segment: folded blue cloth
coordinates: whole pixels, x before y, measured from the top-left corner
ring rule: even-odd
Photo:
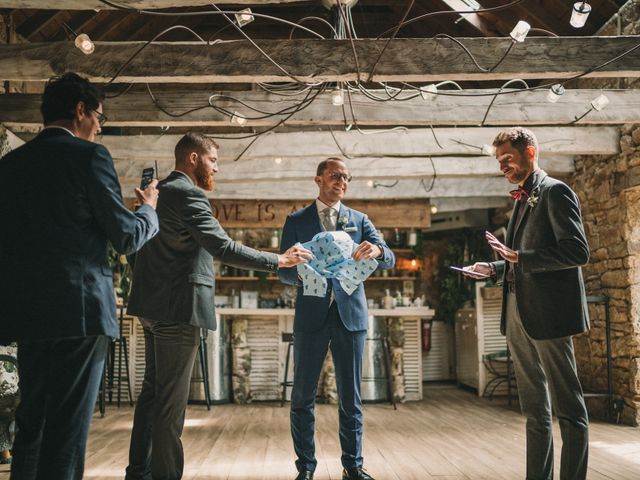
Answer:
[[[327,294],[327,278],[336,278],[345,292],[350,296],[361,283],[373,273],[378,266],[378,262],[374,259],[355,261],[351,256],[357,246],[345,231],[332,231],[317,233],[310,241],[302,244],[303,247],[311,251],[314,258],[307,263],[297,264],[297,271],[303,282],[303,295],[323,297]]]

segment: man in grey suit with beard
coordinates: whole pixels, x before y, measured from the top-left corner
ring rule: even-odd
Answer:
[[[491,248],[504,259],[490,263],[477,263],[468,268],[467,276],[478,278],[477,272],[503,281],[503,299],[501,323],[513,360],[521,408],[527,419],[527,479],[552,480],[554,459],[552,428],[552,407],[558,417],[563,440],[560,473],[561,480],[585,480],[587,473],[588,451],[588,418],[581,386],[577,374],[571,336],[588,330],[589,323],[584,284],[581,269],[589,260],[589,250],[582,221],[579,202],[575,194],[566,184],[549,176],[538,167],[538,143],[533,133],[525,128],[517,127],[499,133],[493,142],[500,168],[507,181],[520,187],[510,193],[516,200],[508,226],[505,245],[487,231],[486,236]]]
[[[136,256],[128,313],[138,316],[143,326],[145,338],[145,372],[142,390],[136,405],[126,480],[176,480],[182,477],[184,458],[181,439],[192,369],[199,342],[200,328],[215,329],[214,284],[213,256],[232,266],[276,273],[278,268],[294,266],[310,258],[310,252],[300,246],[293,246],[282,254],[263,252],[233,242],[213,216],[211,206],[204,192],[214,190],[214,174],[218,172],[217,155],[218,145],[211,139],[201,134],[189,132],[175,146],[175,170],[157,185],[160,193],[157,209],[161,229],[156,238],[142,249]]]

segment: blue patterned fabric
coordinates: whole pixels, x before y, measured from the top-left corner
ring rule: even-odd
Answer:
[[[307,263],[297,265],[297,271],[303,283],[303,295],[322,297],[326,295],[328,278],[336,278],[346,293],[351,295],[364,280],[370,276],[378,266],[378,262],[374,259],[356,261],[350,256],[357,246],[348,234],[342,231],[335,231],[331,232],[322,232],[315,235],[311,241],[303,243],[302,246],[313,253],[314,258]]]

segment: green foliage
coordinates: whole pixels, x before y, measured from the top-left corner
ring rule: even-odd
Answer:
[[[122,298],[125,305],[128,303],[132,280],[132,272],[131,267],[128,263],[126,256],[118,253],[110,243],[108,246],[108,258],[110,267],[113,273],[113,277],[114,289],[118,297]]]
[[[474,299],[475,281],[449,269],[450,266],[463,266],[470,265],[476,262],[486,261],[492,258],[491,250],[486,241],[482,230],[473,230],[467,229],[451,237],[448,245],[446,254],[442,257],[437,277],[439,281],[440,294],[435,319],[453,324],[455,311],[462,307],[465,302]]]

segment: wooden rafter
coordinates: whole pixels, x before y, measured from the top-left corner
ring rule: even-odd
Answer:
[[[327,81],[353,81],[358,78],[350,42],[343,40],[300,39],[296,40],[263,40],[259,44],[283,69],[271,63],[247,41],[241,40],[207,45],[191,42],[153,43],[137,55],[117,79],[121,82],[151,83],[156,82],[191,83],[226,82],[245,83],[298,80],[310,82]],[[450,39],[394,39],[375,69],[374,81],[498,80],[542,78],[551,79],[566,78],[589,70],[638,45],[638,38],[634,36],[596,37],[531,38],[522,44],[517,44],[495,71],[480,71],[462,49]],[[107,81],[143,45],[138,42],[98,42],[94,54],[85,56],[69,42],[45,44],[4,45],[0,47],[0,77],[5,80],[42,81],[71,69],[96,81]],[[492,38],[467,38],[460,40],[472,53],[479,64],[488,67],[497,62],[496,52],[506,51],[511,40]],[[640,77],[640,56],[636,52],[591,73],[587,77]],[[361,79],[372,69],[384,40],[357,40],[355,46],[358,55]]]
[[[486,115],[485,125],[566,125],[590,109],[590,102],[603,92],[610,102],[607,108],[599,112],[594,110],[580,120],[580,124],[619,124],[640,122],[640,90],[567,90],[557,103],[548,103],[546,89],[500,95],[486,114],[492,99],[487,90],[464,90],[463,95],[477,94],[482,96],[428,96],[426,100],[419,96],[411,100],[382,102],[371,100],[360,94],[351,94],[356,121],[351,118],[351,109],[346,105],[347,122],[362,127],[449,125],[477,126]],[[293,99],[264,92],[220,92],[177,89],[153,91],[159,106],[175,116],[167,115],[154,104],[148,93],[131,93],[106,100],[104,107],[109,119],[108,126],[133,127],[229,127],[230,117],[207,106],[211,94],[220,94],[240,100],[264,111],[275,112],[294,107],[301,100],[302,96]],[[0,121],[11,127],[33,127],[41,124],[40,94],[7,94],[0,96]],[[295,114],[284,124],[290,126],[332,126],[341,129],[345,127],[342,108],[332,105],[330,93],[321,95],[308,107]],[[214,100],[215,105],[230,112],[238,111],[242,115],[249,117],[264,115],[252,112],[236,100]],[[276,124],[282,116],[247,120],[247,127],[267,127]],[[186,115],[181,114],[197,107],[204,107]],[[374,92],[382,98],[383,92]]]

